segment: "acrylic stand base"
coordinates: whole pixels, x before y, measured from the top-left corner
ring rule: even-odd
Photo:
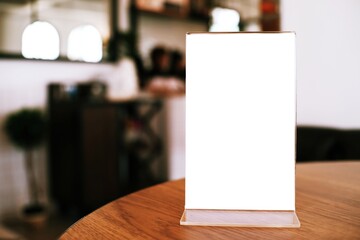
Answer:
[[[262,227],[285,228],[300,228],[300,223],[295,211],[256,211],[234,210],[207,210],[189,209],[185,209],[180,221],[180,225],[207,226],[218,226],[241,227]]]

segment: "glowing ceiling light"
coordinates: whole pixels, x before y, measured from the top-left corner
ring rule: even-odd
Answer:
[[[211,27],[210,28],[210,32],[220,32],[224,31],[231,32],[239,32],[240,15],[236,10],[224,8],[216,7],[211,11],[212,23]]]
[[[22,55],[26,58],[32,59],[36,59],[53,60],[59,57],[60,51],[60,42],[59,35],[57,31],[54,26],[47,22],[43,21],[36,21],[26,27],[22,35]]]
[[[89,62],[97,62],[101,61],[103,55],[102,48],[103,43],[102,40],[101,35],[95,27],[91,25],[83,25],[85,26],[80,26],[72,30],[69,36],[68,41],[68,46],[67,55],[70,60],[75,60]]]

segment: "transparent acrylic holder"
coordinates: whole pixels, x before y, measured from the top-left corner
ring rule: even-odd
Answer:
[[[217,226],[240,227],[262,227],[285,228],[300,228],[300,223],[295,211],[255,211],[233,210],[209,210],[189,209],[185,209],[180,221],[180,225],[207,226]]]
[[[238,33],[187,33],[186,40],[186,128],[185,136],[186,158],[185,211],[180,221],[180,225],[296,228],[301,226],[295,211],[295,186],[296,94],[296,55],[295,32],[266,32],[248,33],[240,32]],[[269,71],[261,71],[257,69],[266,69]],[[272,209],[287,209],[285,211]]]

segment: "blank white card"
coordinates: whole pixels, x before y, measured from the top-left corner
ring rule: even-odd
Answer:
[[[185,209],[272,210],[295,210],[295,154],[296,96],[295,39],[295,34],[290,32],[280,33],[188,33],[186,39],[186,186]]]

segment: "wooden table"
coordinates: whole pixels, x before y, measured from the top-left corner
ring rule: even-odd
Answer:
[[[173,181],[151,187],[116,200],[104,206],[80,220],[72,226],[59,239],[180,239],[184,240],[207,239],[353,239],[360,239],[360,160],[351,162],[313,163],[297,164],[296,181],[296,204],[297,212],[302,227],[298,229],[215,227],[180,226],[179,222],[184,206],[184,180]]]

